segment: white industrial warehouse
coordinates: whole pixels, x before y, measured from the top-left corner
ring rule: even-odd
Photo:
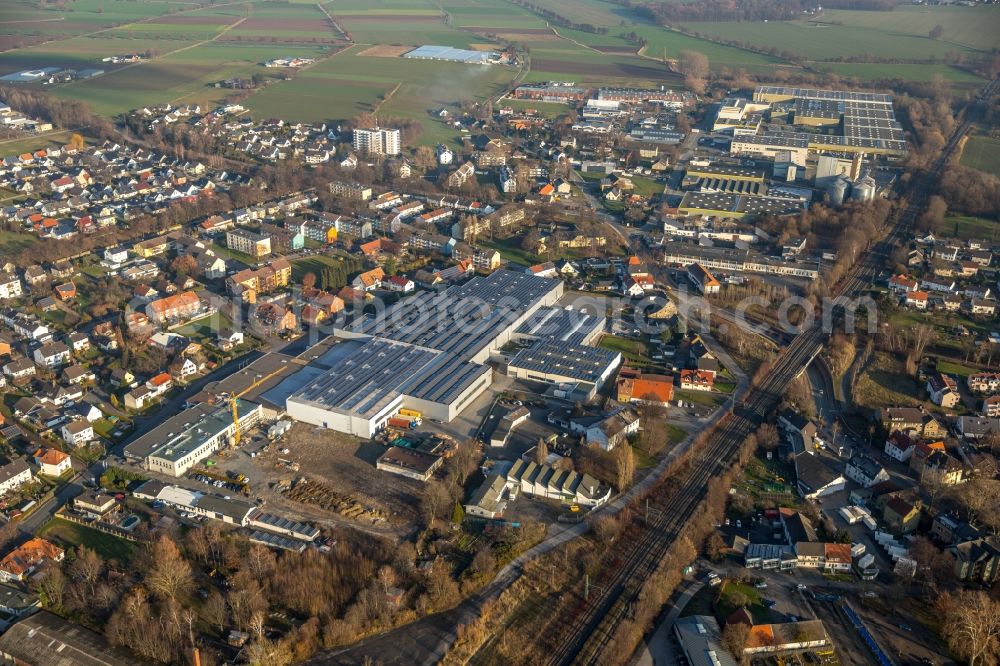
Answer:
[[[492,359],[506,366],[510,375],[553,383],[569,382],[590,397],[621,363],[620,354],[589,346],[603,330],[605,318],[553,307],[563,293],[563,282],[517,272],[501,270],[442,292],[423,292],[396,305],[378,318],[368,317],[334,332],[341,341],[310,360],[308,365],[264,396],[274,402],[284,399],[288,415],[300,421],[362,437],[374,436],[400,409],[417,411],[427,418],[449,423],[492,384],[492,368],[483,364]],[[509,343],[519,348],[512,356],[499,351]]]

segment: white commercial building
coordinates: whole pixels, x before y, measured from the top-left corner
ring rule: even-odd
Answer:
[[[380,430],[402,408],[418,411],[426,418],[447,422],[455,418],[492,384],[492,370],[484,364],[497,350],[515,338],[515,332],[539,309],[555,302],[563,292],[563,282],[502,270],[441,292],[424,292],[401,302],[380,316],[365,318],[335,332],[341,341],[282,383],[283,397],[273,396],[272,401],[285,403],[288,414],[296,420],[367,438]]]
[[[235,430],[232,413],[228,404],[221,407],[203,404],[184,411],[168,420],[124,448],[126,457],[150,470],[176,477],[182,476],[197,463],[231,443]],[[238,399],[237,406],[240,429],[248,429],[260,421],[263,411],[261,405]]]

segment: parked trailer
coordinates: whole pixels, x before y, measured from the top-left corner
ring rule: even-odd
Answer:
[[[403,416],[418,417],[418,418],[422,417],[422,413],[416,410],[408,409],[404,408],[399,410],[399,415]]]
[[[861,520],[869,530],[874,531],[877,529],[877,522],[873,518],[869,517],[865,517]]]
[[[864,570],[869,568],[875,563],[875,559],[874,555],[870,554],[863,555],[858,561],[858,570]]]
[[[418,423],[414,420],[396,417],[390,417],[387,422],[388,426],[404,429],[414,429],[418,427]]]
[[[852,545],[851,551],[852,557],[856,558],[861,556],[865,553],[866,549],[865,544],[861,543],[856,543]]]

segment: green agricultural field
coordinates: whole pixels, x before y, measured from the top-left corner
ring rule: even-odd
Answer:
[[[1000,138],[991,137],[977,132],[969,137],[963,149],[960,163],[966,166],[995,175],[1000,176]]]
[[[212,87],[215,82],[235,76],[248,77],[257,72],[268,72],[261,64],[264,60],[285,55],[300,55],[304,57],[316,57],[323,53],[321,49],[312,47],[260,46],[208,43],[158,58],[148,62],[114,71],[91,80],[71,83],[52,90],[57,96],[85,101],[99,114],[113,116],[141,106],[172,102],[219,103],[232,92],[226,89]]]
[[[643,54],[651,58],[659,59],[663,58],[676,59],[682,51],[694,51],[702,53],[708,58],[713,69],[724,67],[758,72],[773,71],[774,66],[787,64],[781,59],[715,43],[648,24],[628,27],[647,41]]]
[[[299,74],[293,81],[276,83],[247,101],[246,105],[258,115],[280,115],[286,119],[306,122],[344,120],[373,109],[380,99],[395,91],[379,108],[379,117],[414,119],[421,123],[423,130],[419,143],[457,142],[459,133],[431,113],[444,106],[452,106],[464,100],[482,100],[500,94],[515,76],[516,69],[499,66],[472,66],[456,63],[358,55],[365,47],[357,46],[340,53]]]
[[[540,17],[526,9],[515,5],[505,0],[444,0],[440,5],[450,18],[450,24],[455,27],[465,27],[488,28],[492,30],[545,29],[545,22]]]
[[[72,0],[63,7],[40,8],[39,3],[28,0],[5,0],[3,8],[3,21],[5,32],[19,31],[56,36],[71,36],[90,33],[116,25],[154,18],[168,13],[191,8],[191,4],[184,2],[163,2],[156,0],[137,2],[133,0]]]
[[[943,57],[949,51],[971,53],[973,49],[941,41],[930,40],[926,34],[919,36],[895,33],[862,25],[848,27],[824,23],[775,21],[771,22],[710,22],[685,24],[685,28],[691,31],[727,40],[733,40],[766,47],[774,46],[816,60],[824,60],[868,54],[881,58],[925,59],[931,56]],[[865,12],[872,15],[878,12]]]
[[[813,62],[809,65],[816,70],[829,71],[844,77],[855,77],[864,80],[899,79],[909,81],[929,82],[938,76],[955,84],[964,85],[981,86],[986,82],[982,77],[960,68],[945,64],[876,63],[849,63]]]
[[[942,222],[934,227],[934,233],[962,239],[977,239],[996,240],[1000,235],[1000,220],[993,220],[977,217],[952,214],[948,214]]]
[[[843,10],[825,10],[821,20],[849,27],[868,27],[890,35],[908,35],[920,38],[926,37],[931,29],[939,25],[943,28],[941,42],[956,50],[960,47],[989,51],[1000,47],[1000,11],[995,7],[988,6],[968,7],[951,6],[901,5],[890,12],[855,11]]]
[[[147,40],[131,36],[118,37],[110,36],[114,31],[93,37],[76,37],[7,52],[0,54],[0,75],[31,68],[52,66],[78,69],[93,68],[105,69],[109,72],[120,67],[101,62],[101,58],[112,55],[153,49],[162,54],[195,44],[197,40],[177,40],[173,39]]]

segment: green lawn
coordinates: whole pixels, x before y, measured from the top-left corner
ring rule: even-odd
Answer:
[[[214,340],[218,332],[223,329],[232,329],[232,322],[222,313],[217,312],[189,322],[173,331],[179,334],[189,338],[205,340]]]
[[[601,338],[598,346],[605,349],[621,353],[624,358],[631,363],[636,364],[650,364],[652,361],[649,355],[647,346],[643,341],[629,339],[613,335],[606,335]]]
[[[956,375],[964,378],[975,373],[980,372],[980,369],[975,367],[971,367],[947,361],[938,361],[936,364],[937,371],[951,375]]]
[[[13,254],[32,245],[39,240],[35,235],[27,233],[12,231],[4,231],[0,230],[0,255],[4,255]]]
[[[935,225],[933,230],[936,234],[952,236],[961,239],[978,239],[995,240],[1000,230],[1000,222],[979,217],[952,214],[948,214],[941,223]]]
[[[539,256],[529,252],[520,248],[518,237],[513,239],[495,240],[486,240],[480,239],[477,241],[480,246],[487,248],[494,249],[500,252],[502,259],[527,267],[540,263],[542,260]]]
[[[634,185],[634,193],[646,198],[662,195],[664,188],[664,184],[649,178],[635,176],[631,176],[630,179]]]
[[[688,432],[682,428],[669,423],[664,425],[666,431],[668,436],[668,440],[670,444],[676,444],[684,440],[687,436]]]
[[[977,132],[969,137],[964,147],[960,161],[963,165],[998,176],[1000,176],[1000,138],[988,136]]]
[[[53,518],[39,531],[38,535],[54,541],[65,547],[70,547],[82,545],[92,549],[105,559],[115,559],[122,563],[128,563],[138,552],[140,545],[134,542],[127,541],[101,531],[59,518]]]
[[[975,53],[974,49],[940,40],[930,40],[925,33],[919,36],[899,33],[888,28],[874,28],[864,24],[847,27],[817,22],[795,21],[771,21],[766,22],[717,22],[685,23],[685,27],[691,31],[727,40],[734,40],[765,47],[777,44],[780,48],[813,60],[830,60],[851,55],[870,54],[877,58],[925,59],[929,56],[943,57],[947,52]]]
[[[679,390],[675,392],[675,399],[682,400],[687,403],[691,403],[714,407],[720,405],[726,400],[726,396],[712,392],[692,390]]]
[[[756,623],[761,624],[770,622],[770,612],[761,602],[760,592],[751,586],[731,580],[725,580],[722,585],[715,605],[717,617],[723,620],[741,607],[740,601],[749,602],[748,608]]]
[[[301,283],[302,279],[306,274],[311,272],[318,277],[324,268],[335,266],[341,263],[337,258],[322,254],[291,261],[292,271],[292,280],[297,283]]]

